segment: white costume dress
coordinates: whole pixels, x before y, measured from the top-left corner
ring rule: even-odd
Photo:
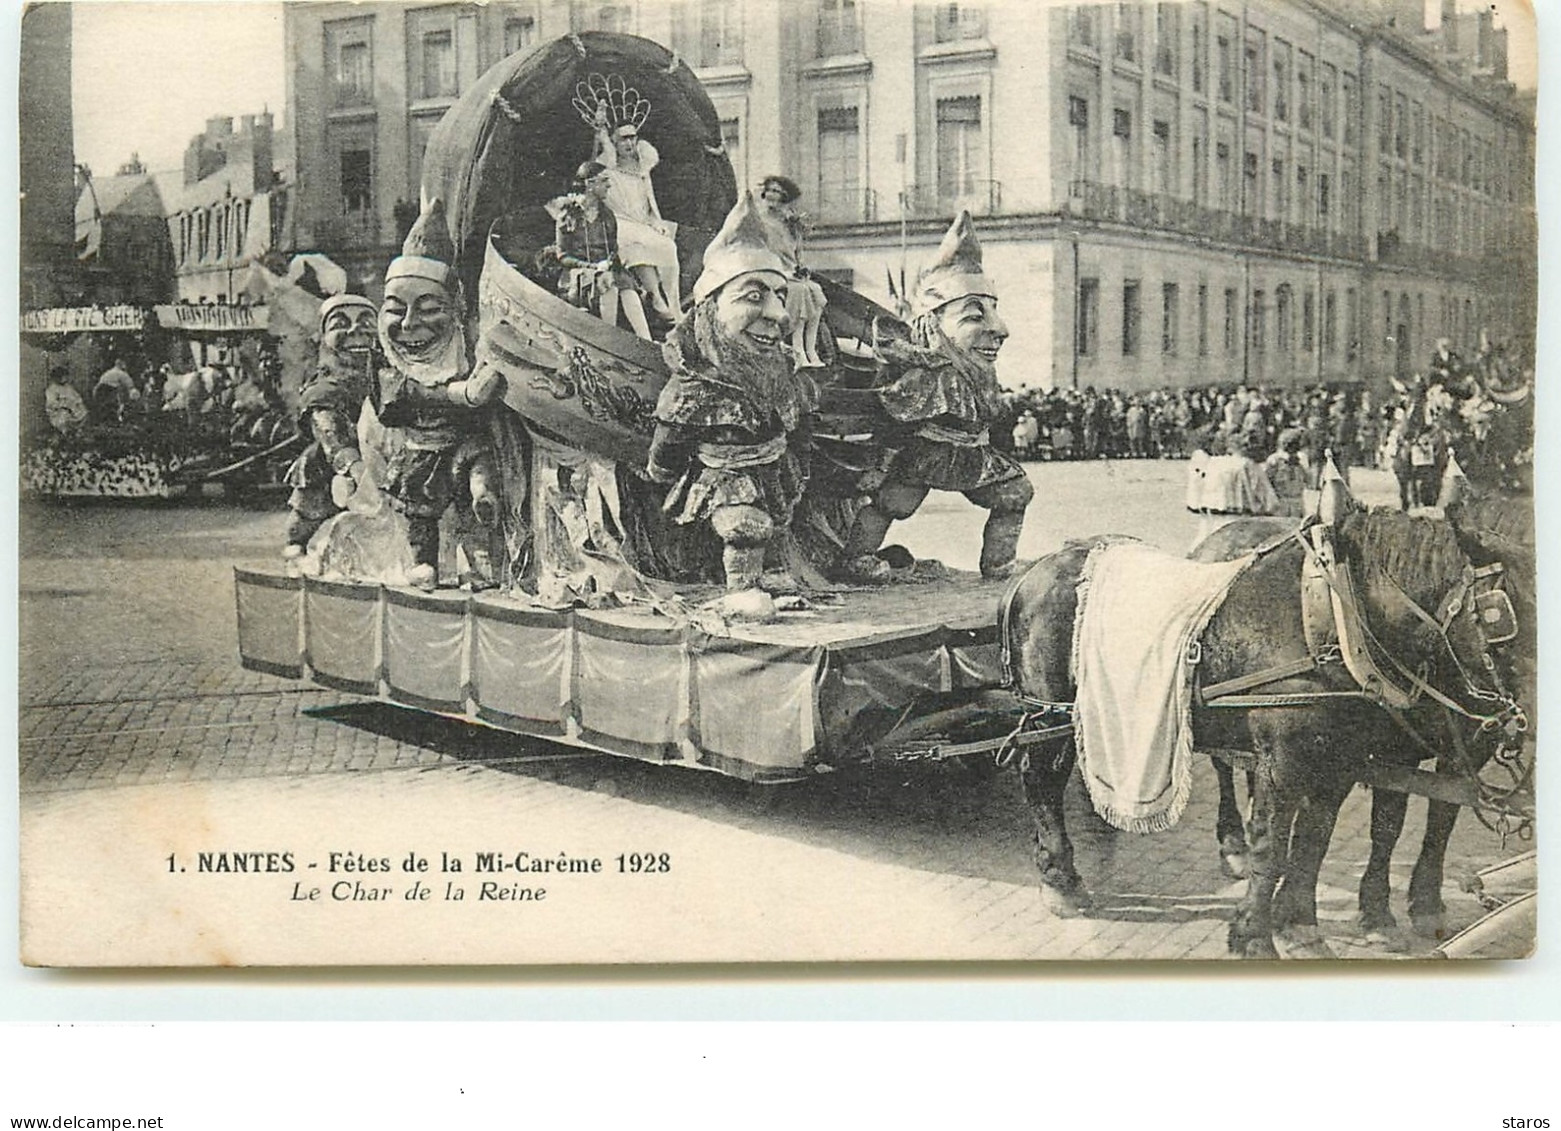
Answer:
[[[637,144],[640,165],[637,171],[619,169],[616,149],[610,144],[598,145],[598,159],[608,170],[610,187],[605,201],[617,219],[619,256],[625,267],[650,266],[658,270],[673,305],[680,300],[678,255],[674,240],[652,225],[659,225],[674,231],[674,226],[660,218],[651,179],[651,172],[659,162],[659,152],[647,141],[640,139]]]

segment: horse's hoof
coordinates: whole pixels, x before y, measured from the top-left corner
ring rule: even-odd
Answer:
[[[1228,949],[1239,958],[1277,960],[1280,956],[1271,938],[1267,936],[1248,937],[1232,925],[1228,938]]]
[[[1411,922],[1414,932],[1421,937],[1441,941],[1448,937],[1448,933],[1444,914],[1440,912],[1425,914],[1416,914],[1411,912]]]
[[[1276,938],[1276,952],[1288,959],[1330,959],[1336,956],[1315,925],[1297,925],[1284,929]]]
[[[1378,926],[1364,929],[1361,936],[1368,946],[1394,953],[1405,953],[1411,948],[1396,927],[1384,927]]]
[[[1041,887],[1041,905],[1056,918],[1076,918],[1088,913],[1090,898],[1086,890],[1079,888],[1070,893],[1044,884]]]

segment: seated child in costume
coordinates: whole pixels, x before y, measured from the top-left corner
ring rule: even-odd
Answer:
[[[636,280],[619,259],[617,221],[606,200],[611,181],[604,164],[589,160],[576,169],[574,193],[551,201],[547,207],[555,222],[555,246],[557,258],[563,269],[558,284],[561,295],[574,305],[595,310],[607,323],[616,326],[620,304],[635,334],[648,341],[651,336]]]
[[[764,228],[768,245],[785,264],[789,280],[786,307],[792,330],[792,348],[798,367],[823,367],[818,353],[818,339],[826,297],[821,287],[800,265],[803,219],[795,204],[802,192],[796,183],[784,176],[770,174],[761,185],[759,217]]]

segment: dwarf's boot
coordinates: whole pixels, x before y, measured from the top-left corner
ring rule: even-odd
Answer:
[[[439,519],[420,517],[408,517],[408,539],[415,564],[408,573],[408,581],[413,587],[432,592],[438,586],[439,530]]]
[[[734,592],[758,588],[764,571],[765,547],[727,545],[723,552],[723,562],[727,589]]]
[[[983,577],[989,579],[1006,578],[1012,574],[1017,552],[1017,547],[1024,521],[1025,511],[1004,511],[992,510],[984,527],[980,564],[980,571]]]

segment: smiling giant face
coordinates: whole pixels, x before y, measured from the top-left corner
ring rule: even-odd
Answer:
[[[993,363],[1010,332],[998,313],[996,298],[988,295],[971,294],[947,303],[935,311],[939,327],[952,344],[962,349],[973,352]]]
[[[323,345],[333,353],[361,357],[371,352],[376,339],[376,312],[368,306],[352,305],[338,308],[327,315],[323,328]]]
[[[715,318],[721,333],[731,339],[747,342],[752,349],[777,353],[781,352],[786,320],[785,304],[787,292],[786,279],[780,273],[760,270],[741,274],[724,284],[716,295]]]
[[[384,339],[414,361],[430,362],[438,359],[457,327],[453,298],[445,288],[432,280],[413,276],[402,276],[387,282],[379,316],[379,330]]]

